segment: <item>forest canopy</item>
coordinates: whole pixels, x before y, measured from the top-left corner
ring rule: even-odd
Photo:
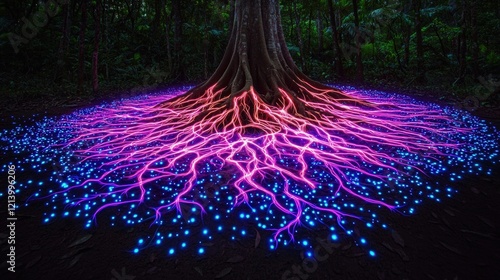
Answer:
[[[162,84],[179,83],[196,83],[207,79],[221,61],[229,36],[232,1],[180,0],[117,1],[113,0],[74,1],[70,0],[24,1],[6,0],[0,4],[1,90],[19,98],[44,95],[39,89],[49,90],[54,96],[83,95],[94,95],[113,90],[146,90]],[[474,90],[482,99],[488,99],[495,92],[500,66],[500,5],[497,1],[430,1],[422,0],[406,1],[342,0],[302,1],[282,0],[281,5],[282,23],[288,49],[297,65],[305,74],[320,81],[365,83],[373,85],[392,85],[396,87],[438,87],[464,93]]]

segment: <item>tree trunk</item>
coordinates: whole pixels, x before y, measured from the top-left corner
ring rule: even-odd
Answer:
[[[181,0],[172,0],[172,14],[174,25],[173,51],[174,53],[173,60],[174,58],[174,75],[178,80],[183,81],[186,79],[186,75],[184,65],[185,62],[182,47],[183,28],[183,24],[181,4]]]
[[[423,46],[422,27],[421,8],[422,10],[421,0],[415,0],[415,22],[416,42],[417,64],[417,70],[418,74],[417,81],[422,82],[423,80]]]
[[[213,75],[204,83],[182,95],[165,102],[161,106],[182,111],[188,111],[197,110],[189,122],[182,121],[184,128],[205,121],[209,118],[215,118],[211,123],[213,131],[234,127],[248,132],[263,129],[259,120],[264,119],[274,124],[271,120],[267,119],[269,115],[263,108],[271,106],[293,115],[317,119],[321,118],[320,113],[303,101],[321,102],[315,95],[322,96],[326,95],[333,100],[337,98],[341,101],[359,103],[341,92],[311,80],[296,67],[288,51],[281,26],[279,4],[277,0],[267,0],[251,1],[237,0],[235,6],[235,14],[229,43],[221,63]],[[183,116],[179,115],[179,123]],[[280,126],[276,123],[276,130]]]
[[[70,0],[62,5],[62,10],[63,22],[61,39],[59,43],[58,58],[57,62],[58,66],[55,72],[55,79],[57,80],[62,76],[63,79],[66,78],[67,73],[66,68],[67,60],[66,62],[66,57],[69,45],[69,33],[71,25],[70,10],[69,4]]]
[[[358,13],[358,7],[357,0],[352,0],[354,16],[355,29],[356,35],[355,34],[356,52],[356,78],[358,82],[363,82],[364,78],[362,58],[361,47],[361,40],[360,25]]]
[[[342,52],[339,33],[337,29],[337,25],[334,7],[333,4],[333,0],[328,0],[329,11],[330,17],[330,23],[332,30],[333,35],[334,53],[334,67],[337,75],[341,78],[343,78],[344,74],[342,59]]]
[[[403,20],[404,16],[409,14],[411,10],[411,4],[408,0],[408,2],[406,2],[401,13],[401,29],[404,30],[404,64],[405,68],[409,66],[410,62],[410,45],[412,32],[411,28],[411,24],[405,24],[407,23]]]
[[[98,70],[99,66],[99,62],[98,58],[99,52],[100,34],[101,30],[100,24],[101,18],[101,11],[102,5],[101,0],[96,0],[95,13],[94,12],[95,18],[94,17],[95,26],[94,49],[93,53],[92,66],[92,84],[93,92],[95,95],[98,91],[99,85]]]
[[[84,74],[85,44],[85,34],[87,22],[87,6],[88,0],[83,0],[81,10],[81,21],[79,39],[79,56],[78,85],[78,89],[79,93],[83,93]]]
[[[155,0],[154,3],[154,9],[155,11],[152,26],[151,30],[152,36],[155,36],[156,38],[158,31],[159,26],[160,28],[160,20],[161,22],[163,8],[161,4],[161,0]]]
[[[467,66],[467,40],[468,18],[468,5],[467,0],[462,0],[461,6],[461,10],[462,14],[460,19],[461,31],[459,38],[458,53],[459,71],[459,75],[455,83],[463,83],[466,74]]]
[[[171,16],[169,17],[167,17],[165,28],[165,39],[167,58],[167,65],[168,71],[167,71],[171,76],[173,72],[173,64],[172,49],[170,37],[170,22]]]
[[[477,21],[477,5],[478,5],[477,1],[472,1],[470,5],[471,5],[470,13],[471,19],[470,17],[471,23],[471,33],[472,55],[472,71],[474,78],[478,78],[479,76],[479,64],[478,66],[479,54],[478,30]]]
[[[234,21],[234,14],[235,4],[235,0],[229,0],[230,10],[230,17],[229,21],[230,19],[229,26],[229,34],[233,33],[232,32],[232,24]]]
[[[302,36],[301,22],[300,18],[300,14],[297,9],[297,6],[295,2],[293,2],[294,16],[295,16],[296,32],[297,37],[299,52],[299,63],[302,70],[302,71],[306,71],[306,67],[305,62],[303,57],[304,53],[304,46]]]
[[[317,22],[318,40],[318,54],[321,54],[323,50],[323,21],[322,14],[319,10],[317,16],[317,18],[316,22]]]

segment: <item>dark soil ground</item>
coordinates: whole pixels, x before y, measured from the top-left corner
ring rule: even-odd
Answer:
[[[140,235],[147,230],[148,222],[133,228],[110,227],[105,222],[90,230],[84,230],[81,220],[65,219],[42,225],[42,215],[47,207],[40,201],[17,210],[16,235],[16,273],[8,272],[6,260],[8,251],[5,227],[0,234],[2,262],[0,266],[0,279],[128,279],[307,279],[500,279],[500,192],[500,166],[496,165],[491,176],[469,176],[453,185],[460,192],[440,203],[428,201],[416,210],[416,215],[406,216],[395,213],[381,212],[392,231],[375,229],[363,234],[377,252],[377,257],[370,257],[348,237],[341,238],[341,243],[331,245],[335,249],[329,254],[323,251],[325,259],[316,263],[303,263],[303,252],[297,249],[280,247],[277,251],[269,251],[263,241],[256,249],[254,239],[238,242],[216,238],[203,257],[190,253],[169,257],[164,247],[152,248],[135,255],[127,251]],[[39,105],[26,103],[3,112],[3,116],[13,115],[20,116],[36,112],[48,115],[56,115],[70,112],[76,108],[101,102],[102,98],[95,100],[67,100],[54,107],[50,100],[40,101]],[[500,113],[498,108],[485,108],[479,107],[474,113],[500,126]],[[416,91],[407,94],[429,100],[432,95]],[[6,222],[6,200],[3,196],[0,218]],[[91,238],[75,246],[70,245],[89,233]],[[319,238],[326,237],[327,232],[312,232]],[[302,267],[298,274],[293,274],[294,268]],[[23,193],[17,198],[20,202],[27,194]],[[315,242],[314,248],[321,248],[321,242]],[[266,233],[261,232],[262,240],[266,240]],[[104,216],[99,216],[103,221],[108,219]],[[449,104],[457,101],[445,100]],[[103,98],[116,98],[121,95]]]

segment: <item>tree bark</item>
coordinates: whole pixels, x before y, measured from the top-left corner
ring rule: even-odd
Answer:
[[[318,53],[321,54],[323,50],[323,22],[322,13],[319,11],[318,10],[317,17],[317,21],[316,19],[317,24],[318,38]]]
[[[66,58],[69,45],[69,32],[71,27],[71,23],[69,1],[62,5],[62,11],[63,21],[61,38],[59,44],[57,67],[55,73],[55,79],[57,80],[62,76],[63,79],[66,78],[67,73],[66,68],[67,63]]]
[[[79,39],[79,58],[78,85],[78,89],[79,93],[83,93],[84,73],[84,69],[85,63],[84,65],[85,53],[85,35],[87,24],[87,8],[88,0],[83,0],[81,10],[81,21]]]
[[[301,72],[294,63],[288,51],[281,26],[281,19],[278,0],[265,0],[251,1],[237,0],[235,6],[235,14],[229,43],[221,63],[212,76],[204,83],[192,89],[185,94],[164,102],[161,106],[181,111],[186,110],[197,110],[205,104],[210,104],[210,108],[205,111],[201,110],[193,120],[186,122],[185,126],[196,124],[205,119],[220,115],[218,122],[210,125],[217,128],[242,127],[248,131],[261,129],[258,119],[265,119],[266,113],[260,110],[263,103],[283,110],[292,115],[321,119],[321,114],[328,114],[328,112],[316,112],[314,108],[306,106],[301,100],[321,102],[314,94],[327,94],[330,98],[349,103],[365,104],[346,95],[340,91],[321,84],[310,79]]]
[[[98,58],[99,52],[100,37],[101,29],[100,25],[101,17],[101,13],[102,5],[101,0],[96,0],[96,3],[94,17],[95,26],[94,43],[94,48],[92,60],[92,86],[94,94],[98,93],[99,85],[98,70],[99,66],[99,62]]]
[[[295,19],[297,42],[298,40],[299,56],[299,63],[302,70],[302,71],[306,71],[306,67],[305,62],[303,57],[304,53],[304,46],[303,42],[301,24],[300,13],[298,12],[296,3],[294,1],[293,6],[293,8]]]
[[[160,22],[162,17],[162,13],[163,9],[161,4],[161,0],[155,0],[154,3],[154,9],[155,11],[152,25],[151,32],[153,36],[157,36],[158,30],[158,29],[160,26]]]
[[[421,0],[415,0],[414,8],[415,10],[415,22],[416,42],[417,64],[417,70],[418,74],[417,81],[422,82],[423,80],[423,46],[422,27],[421,8],[422,10]]]
[[[363,64],[362,61],[361,44],[361,40],[360,25],[358,13],[358,4],[357,0],[352,0],[353,9],[354,15],[355,30],[356,34],[355,36],[356,50],[356,78],[358,82],[363,82],[364,78]]]
[[[410,62],[410,46],[412,30],[411,29],[411,24],[405,24],[407,23],[403,20],[404,16],[409,14],[411,10],[411,4],[409,1],[404,4],[403,9],[401,13],[401,29],[403,30],[404,36],[404,64],[405,68],[409,66]]]
[[[334,55],[334,67],[337,74],[340,78],[343,78],[344,74],[342,59],[342,51],[340,41],[340,36],[337,27],[335,12],[333,4],[333,0],[328,0],[328,4],[330,17],[330,23],[332,30],[333,35]]]
[[[172,0],[172,14],[174,25],[173,51],[174,53],[173,60],[174,58],[174,74],[178,80],[183,81],[186,79],[186,75],[184,65],[184,57],[182,48],[183,32],[183,24],[181,4],[181,0]]]
[[[475,79],[479,77],[479,67],[478,63],[479,57],[479,44],[478,40],[479,34],[478,36],[477,15],[477,5],[478,5],[477,1],[473,1],[470,3],[471,7],[470,11],[471,17],[471,34],[472,56],[472,73]]]

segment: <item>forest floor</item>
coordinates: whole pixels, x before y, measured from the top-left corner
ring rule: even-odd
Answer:
[[[278,251],[269,251],[263,243],[255,249],[254,240],[247,242],[233,242],[220,238],[212,244],[203,257],[187,254],[168,257],[165,248],[155,247],[136,255],[126,251],[148,228],[148,222],[132,228],[111,227],[104,222],[89,230],[84,230],[81,221],[71,219],[55,220],[49,224],[42,224],[42,214],[47,210],[43,202],[36,202],[25,208],[21,207],[17,210],[16,237],[16,273],[7,272],[7,262],[0,263],[0,279],[128,279],[352,279],[500,279],[500,219],[500,166],[496,165],[491,176],[468,176],[456,183],[457,194],[439,203],[428,201],[411,216],[405,216],[387,211],[379,213],[388,220],[388,225],[397,235],[385,230],[374,229],[365,236],[377,250],[376,258],[370,257],[349,238],[344,238],[337,248],[315,267],[301,268],[302,274],[291,274],[284,276],[286,272],[302,266],[301,250],[280,247]],[[130,96],[134,93],[116,93],[97,98],[59,98],[39,100],[0,104],[5,109],[1,114],[1,127],[8,126],[9,116],[29,116],[35,113],[52,116],[69,113],[78,108],[95,105],[103,101]],[[435,100],[433,92],[417,90],[402,91],[389,88],[379,88],[387,91],[403,93],[416,98],[451,105],[459,101],[451,99]],[[490,121],[500,129],[500,108],[480,106],[472,113]],[[3,231],[0,235],[1,254],[4,258],[8,254],[7,235]],[[75,246],[71,246],[73,242],[90,233],[91,238]],[[327,231],[311,233],[320,238],[326,237]],[[6,209],[0,209],[0,218],[6,220]],[[108,220],[105,212],[99,219]],[[262,240],[266,240],[266,233],[261,232]],[[21,194],[20,201],[26,198],[27,194]],[[322,245],[315,243],[315,249]],[[20,174],[27,177],[33,174]]]
[[[166,85],[157,85],[149,87],[138,87],[126,90],[107,90],[102,92],[98,95],[88,94],[75,95],[61,94],[35,94],[35,97],[24,95],[18,95],[8,96],[0,100],[0,107],[4,109],[0,113],[0,118],[15,116],[29,116],[35,114],[41,114],[49,116],[55,116],[70,113],[79,108],[97,105],[103,102],[115,100],[121,98],[126,98],[150,92],[158,91],[163,88],[176,87],[182,84],[168,84]],[[360,89],[370,89],[403,94],[421,100],[446,105],[457,106],[463,108],[467,97],[459,97],[457,93],[449,88],[438,90],[429,86],[412,86],[402,88],[399,83],[393,83],[383,82],[358,84],[357,83],[327,83],[342,86],[353,86]],[[469,111],[474,115],[493,121],[497,120],[500,121],[500,96],[493,96],[494,102],[481,102],[476,106],[469,104]],[[471,96],[473,96],[473,89],[471,88]]]

